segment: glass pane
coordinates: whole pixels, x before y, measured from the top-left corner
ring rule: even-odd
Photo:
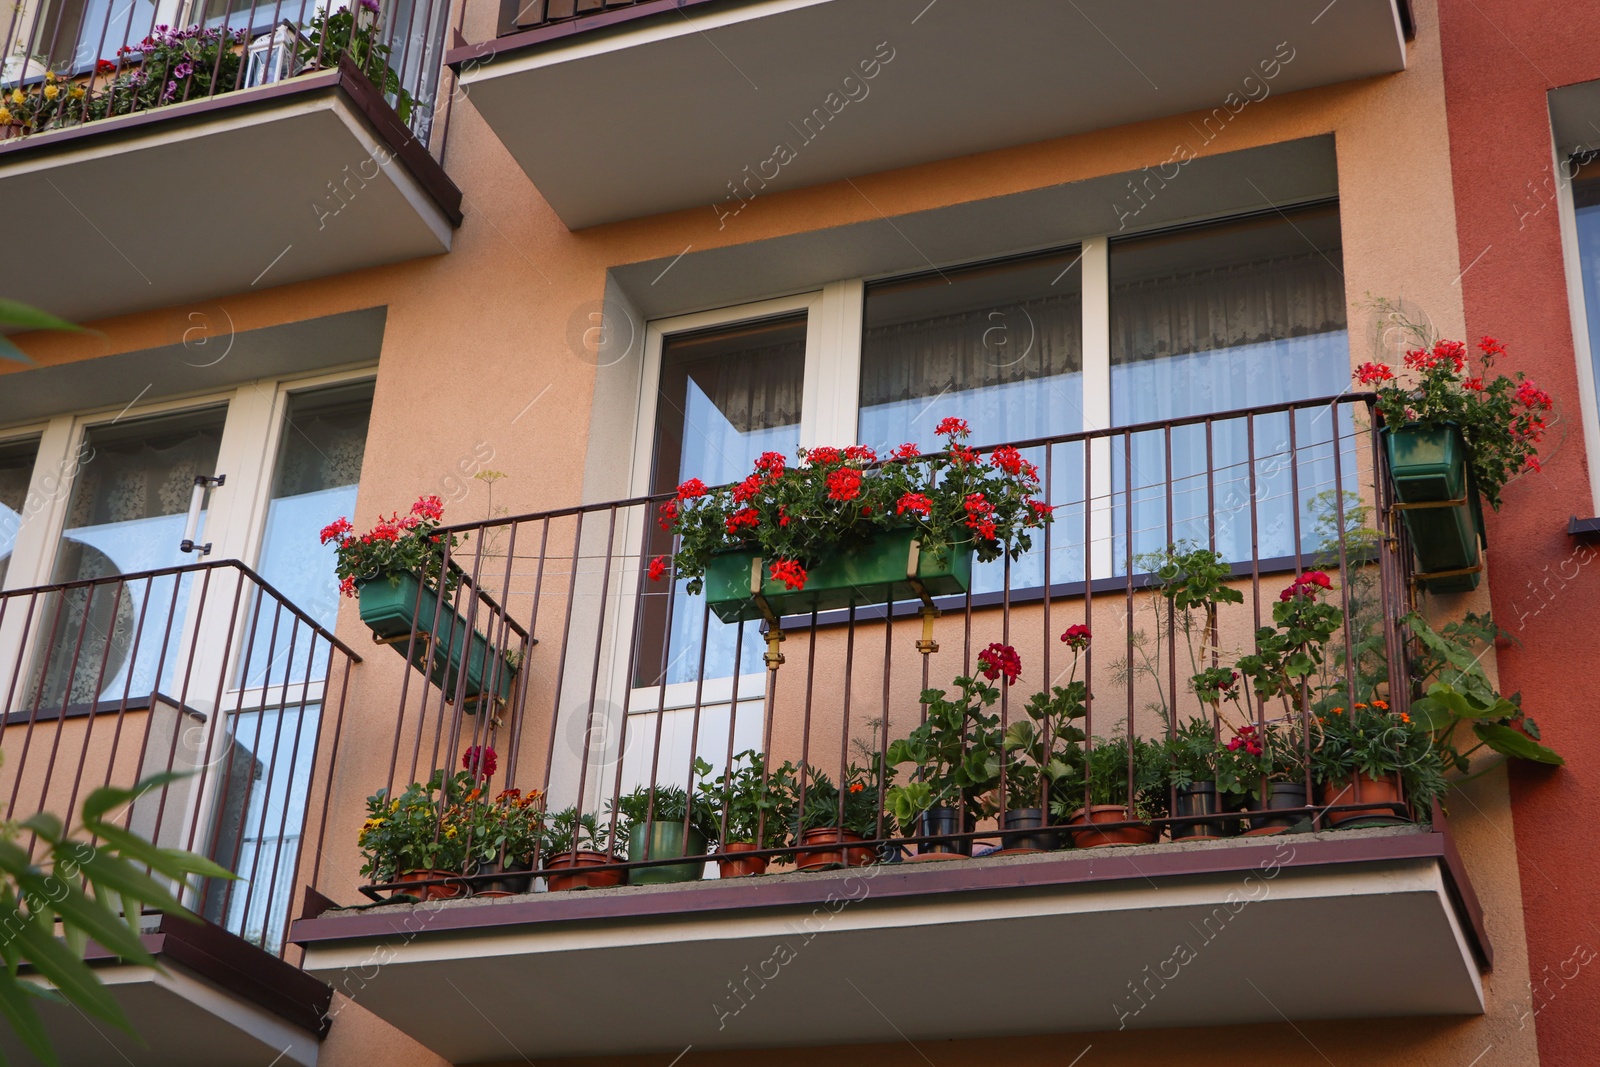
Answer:
[[[29,486],[37,456],[38,438],[0,443],[0,588],[3,588],[16,538],[21,525]]]
[[[1111,244],[1111,400],[1114,425],[1127,426],[1340,394],[1349,384],[1349,360],[1338,212],[1331,207]],[[1207,432],[1202,425],[1143,431],[1112,447],[1114,564],[1120,573],[1134,557],[1180,539],[1213,546],[1231,561],[1250,559],[1254,534],[1260,559],[1292,555],[1298,530],[1302,548],[1311,548],[1310,500],[1333,489],[1334,408],[1296,414],[1292,445],[1287,414],[1220,420]],[[1348,409],[1337,431],[1347,449],[1354,442]],[[1347,490],[1355,486],[1354,455],[1342,459]]]
[[[668,493],[684,480],[695,476],[712,486],[743,479],[762,452],[775,451],[797,460],[805,359],[806,318],[803,314],[669,337],[664,343],[658,396],[651,491]],[[707,614],[702,596],[688,596],[680,582],[672,595],[669,636],[667,597],[645,588],[636,685],[688,682],[700,676],[701,634],[706,631],[704,677],[731,676],[740,626],[723,624]],[[762,648],[756,626],[748,625],[740,658],[740,673],[758,672]],[[671,551],[671,538],[652,524],[648,540],[650,556]]]
[[[337,517],[353,515],[372,403],[372,382],[291,395],[285,415],[257,571],[286,598],[326,628],[333,629],[339,605],[338,583],[334,571],[334,546],[319,544],[319,531]],[[313,645],[304,627],[294,632],[288,615],[280,616],[275,635],[271,600],[248,622],[252,635],[247,658],[239,663],[246,687],[321,680],[326,671],[328,647],[320,638]]]
[[[70,582],[197,562],[179,549],[196,475],[214,475],[226,407],[214,408],[88,428],[53,572],[56,582]],[[48,704],[150,694],[159,688],[170,696],[183,617],[191,575],[102,585],[69,591],[49,611],[51,646],[38,695]]]
[[[1083,430],[1081,251],[1071,250],[877,284],[867,287],[862,345],[858,437],[882,451],[910,441],[928,450],[943,444],[933,431],[945,416],[964,417],[972,428],[972,444],[995,445]],[[1050,499],[1059,504],[1081,501],[1083,464],[1059,447],[1050,463]],[[1082,554],[1070,537],[1051,537],[1051,584],[1082,579]],[[1044,580],[1043,540],[1037,537],[1034,550],[1010,565],[1012,588],[1038,587]],[[975,566],[974,592],[1002,589],[1005,564],[999,560]],[[1044,448],[1025,450],[1028,459],[1045,471]],[[1071,519],[1071,511],[1062,511],[1057,520]]]
[[[1579,264],[1583,282],[1591,361],[1595,369],[1595,381],[1600,384],[1600,176],[1593,176],[1592,164],[1579,171],[1579,176],[1572,184],[1578,240]]]

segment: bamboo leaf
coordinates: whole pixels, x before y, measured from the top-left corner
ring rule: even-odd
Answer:
[[[28,985],[7,971],[0,971],[0,1014],[18,1038],[32,1055],[48,1067],[58,1067],[59,1062],[43,1024],[29,1000],[38,998],[27,989]],[[0,1053],[0,1066],[6,1062],[4,1056]]]

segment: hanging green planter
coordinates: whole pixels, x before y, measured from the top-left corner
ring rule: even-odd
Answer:
[[[1458,427],[1450,424],[1428,430],[1414,423],[1394,430],[1385,427],[1382,432],[1401,513],[1409,532],[1421,584],[1431,592],[1464,592],[1477,588],[1481,578],[1481,545],[1485,544],[1480,498],[1467,466],[1465,447]]]
[[[817,564],[807,572],[804,589],[791,591],[784,582],[771,578],[764,559],[753,552],[724,552],[712,557],[705,569],[705,593],[712,612],[723,622],[730,623],[791,615],[928,597],[963,593],[970,589],[973,553],[971,544],[947,546],[940,550],[924,551],[912,530],[883,532],[862,546]]]
[[[474,714],[492,685],[492,701],[502,704],[509,699],[516,667],[496,654],[488,638],[469,628],[465,620],[446,604],[440,607],[438,591],[430,585],[424,589],[415,574],[400,574],[356,583],[361,619],[377,638],[405,656],[410,648],[410,661],[450,698],[454,700],[463,665],[465,674],[463,706],[467,712]]]

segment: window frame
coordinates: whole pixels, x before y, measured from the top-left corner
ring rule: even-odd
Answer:
[[[1552,169],[1559,179],[1556,201],[1564,280],[1566,284],[1570,322],[1579,391],[1579,405],[1588,470],[1591,510],[1600,515],[1600,383],[1595,374],[1593,344],[1589,329],[1589,308],[1585,291],[1581,244],[1577,227],[1574,182],[1585,177],[1600,179],[1600,157],[1586,162],[1579,162],[1579,153],[1564,155],[1552,134]],[[1582,175],[1585,169],[1593,169],[1590,175]]]

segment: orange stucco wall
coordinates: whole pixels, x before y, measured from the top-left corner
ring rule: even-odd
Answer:
[[[356,520],[359,526],[459,476],[457,462],[491,447],[491,465],[510,475],[494,487],[494,505],[518,513],[578,502],[584,481],[595,368],[569,347],[572,311],[601,301],[608,267],[705,249],[976,200],[1159,164],[1193,134],[1185,115],[762,197],[724,230],[707,208],[568,232],[468,102],[453,108],[446,166],[465,194],[465,219],[450,255],[220,300],[240,331],[380,304],[389,308]],[[1450,145],[1444,118],[1440,36],[1432,0],[1417,0],[1418,30],[1405,74],[1265,99],[1201,151],[1219,153],[1331,133],[1337,147],[1347,297],[1402,296],[1450,336],[1464,331]],[[1504,776],[1496,774],[1476,782],[1452,809],[1460,847],[1486,911],[1497,964],[1485,981],[1490,1010],[1481,1018],[1280,1026],[941,1044],[930,1056],[941,1065],[1007,1059],[1068,1064],[1087,1043],[1096,1046],[1085,1064],[1164,1062],[1180,1056],[1195,1064],[1316,1061],[1469,1064],[1488,1047],[1496,1064],[1534,1064],[1534,1025],[1522,1010],[1528,984],[1521,883]],[[376,649],[354,672],[333,788],[329,841],[319,888],[338,900],[358,901],[352,843],[365,796],[383,782],[392,740],[400,658]],[[192,308],[169,308],[95,324],[100,337],[30,337],[29,352],[48,365],[181,341]],[[374,1062],[381,1023],[337,1020],[322,1061],[332,1067]],[[1351,310],[1351,355],[1356,363],[1378,355],[1384,345],[1367,311]],[[859,1062],[921,1061],[908,1047],[827,1052]],[[473,486],[450,517],[464,520],[484,515],[488,506],[482,486]],[[467,22],[469,40],[486,36],[493,4],[474,0]],[[341,614],[339,635],[358,648],[372,648],[352,609]],[[815,1062],[813,1051],[762,1053],[773,1062]],[[1486,590],[1444,608],[1487,607]],[[429,1062],[414,1049],[385,1062]]]

